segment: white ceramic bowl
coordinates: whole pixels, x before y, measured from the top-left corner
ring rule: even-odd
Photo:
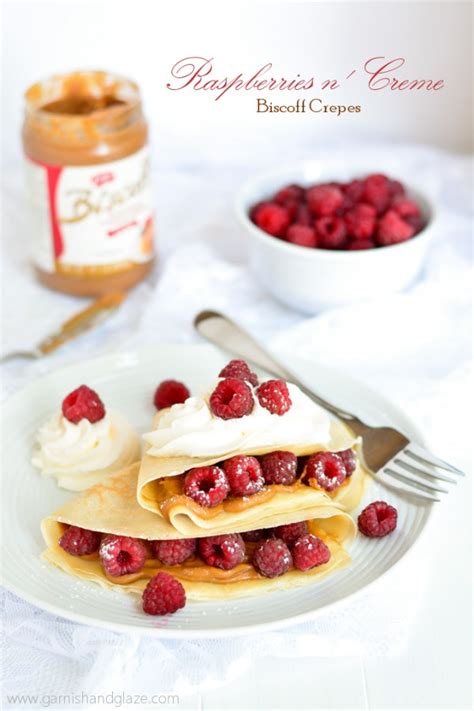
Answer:
[[[432,205],[422,187],[415,184],[410,177],[391,173],[383,164],[360,164],[356,167],[349,161],[340,159],[333,161],[307,161],[259,175],[247,182],[238,193],[236,201],[237,216],[249,239],[250,262],[255,275],[277,299],[298,310],[312,314],[325,308],[374,299],[404,289],[412,283],[419,273],[433,232],[435,221]],[[348,181],[375,172],[385,172],[391,177],[402,181],[409,195],[419,204],[427,225],[417,236],[402,243],[381,248],[356,251],[342,251],[306,248],[272,237],[261,230],[249,219],[249,211],[257,203],[270,197],[274,192],[288,184],[297,183],[303,186],[326,181]]]

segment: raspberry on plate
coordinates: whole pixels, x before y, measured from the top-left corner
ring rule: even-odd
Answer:
[[[229,362],[219,373],[219,377],[224,378],[234,378],[239,380],[248,381],[251,385],[256,386],[258,385],[258,378],[256,374],[250,370],[250,368],[244,360],[234,359]]]
[[[346,472],[344,464],[341,458],[336,453],[328,452],[318,452],[310,457],[306,464],[305,477],[306,480],[314,480],[318,486],[329,492],[333,491],[343,483],[346,477]]]
[[[193,538],[189,539],[181,539],[159,540],[151,541],[151,546],[154,557],[165,565],[171,566],[180,564],[192,557],[196,549],[196,540]]]
[[[100,558],[105,572],[109,575],[115,577],[139,572],[143,568],[146,557],[146,548],[144,542],[140,539],[111,534],[107,534],[102,539],[99,550]]]
[[[288,229],[285,237],[288,242],[304,247],[313,248],[317,246],[317,238],[315,230],[312,227],[301,224],[293,224]]]
[[[87,419],[91,423],[97,422],[104,418],[106,413],[104,404],[97,393],[86,385],[82,385],[64,397],[62,404],[62,413],[65,418],[72,423],[77,424],[83,419]]]
[[[319,247],[326,249],[343,249],[346,245],[346,240],[347,236],[346,227],[344,221],[341,217],[333,216],[335,217],[322,217],[317,219],[315,223],[315,228]]]
[[[291,549],[298,539],[308,533],[308,526],[306,521],[283,525],[276,527],[274,531],[275,537],[283,540],[290,549]]]
[[[377,236],[377,242],[381,245],[385,246],[392,245],[408,240],[415,234],[415,229],[409,224],[394,210],[390,209],[383,216],[378,223]]]
[[[101,538],[101,534],[97,532],[70,525],[59,540],[59,544],[65,551],[71,555],[77,556],[88,555],[98,550]]]
[[[208,466],[194,468],[190,470],[185,474],[183,488],[184,494],[190,497],[200,505],[204,507],[212,507],[217,505],[225,499],[230,491],[230,487],[225,473],[219,466]]]
[[[254,494],[263,489],[265,483],[259,461],[254,456],[249,456],[237,455],[225,461],[222,466],[229,482],[230,489],[232,496],[249,496]]]
[[[154,395],[154,405],[159,410],[172,406],[173,404],[182,403],[190,397],[190,391],[182,382],[170,379],[162,382],[160,384],[157,388]]]
[[[284,207],[275,203],[264,203],[255,210],[253,218],[257,226],[269,234],[276,237],[282,236],[286,230],[290,222],[290,216],[287,209]]]
[[[267,409],[270,413],[275,414],[280,416],[285,414],[290,408],[292,404],[287,384],[282,380],[269,380],[260,385],[256,392],[258,401],[263,408]]]
[[[288,486],[294,483],[296,479],[298,461],[296,455],[287,451],[275,451],[260,457],[260,463],[264,479],[266,484],[284,485]]]
[[[356,469],[357,461],[356,456],[353,450],[349,448],[345,450],[337,452],[338,455],[341,459],[344,465],[346,473],[346,477],[350,477]]]
[[[358,527],[360,532],[368,537],[378,538],[386,536],[396,528],[398,514],[395,508],[383,501],[375,501],[366,507],[361,513],[358,518]]]
[[[186,596],[184,588],[180,581],[165,572],[160,572],[149,581],[143,593],[143,609],[145,613],[152,615],[163,615],[175,612],[185,606],[186,602]]]
[[[254,552],[252,559],[252,564],[259,573],[265,577],[271,578],[281,576],[289,569],[292,564],[292,556],[288,547],[283,540],[274,538],[269,538],[258,545]]]
[[[240,534],[225,534],[223,535],[212,536],[199,539],[198,544],[199,555],[206,564],[224,570],[231,570],[243,561],[245,557],[246,551],[244,542]]]
[[[319,538],[312,534],[308,533],[299,538],[295,543],[292,550],[293,560],[294,565],[298,570],[305,571],[326,563],[330,560],[331,554],[329,549],[325,543]]]
[[[334,215],[336,211],[342,206],[344,198],[343,194],[339,187],[328,185],[317,185],[310,188],[306,191],[306,200],[311,211],[318,216],[329,216]]]
[[[228,419],[239,418],[250,414],[254,407],[254,401],[251,389],[245,381],[235,378],[226,378],[218,383],[210,397],[209,404],[212,413],[222,419]]]

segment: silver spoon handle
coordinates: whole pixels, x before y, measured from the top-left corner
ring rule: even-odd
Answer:
[[[294,383],[309,397],[318,404],[340,418],[349,423],[362,423],[354,415],[331,404],[315,393],[304,384],[293,373],[280,363],[261,346],[253,337],[234,322],[225,316],[215,311],[206,310],[199,313],[194,320],[195,329],[209,341],[233,354],[251,362],[255,365],[262,368],[271,374]]]

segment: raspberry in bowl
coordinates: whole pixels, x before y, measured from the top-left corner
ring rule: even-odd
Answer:
[[[325,308],[372,299],[401,290],[413,283],[421,268],[426,250],[432,235],[433,213],[424,191],[389,167],[381,174],[381,164],[355,162],[347,158],[343,160],[334,159],[326,164],[319,161],[306,161],[287,168],[258,176],[243,186],[237,198],[237,215],[248,236],[251,265],[256,276],[277,299],[298,310],[313,313]]]

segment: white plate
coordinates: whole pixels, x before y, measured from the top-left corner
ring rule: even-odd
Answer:
[[[26,600],[50,612],[80,622],[122,631],[157,634],[161,636],[191,638],[236,634],[257,629],[281,626],[305,618],[362,590],[394,566],[414,544],[425,527],[431,511],[431,506],[418,506],[375,483],[370,485],[361,508],[370,501],[382,498],[394,503],[399,514],[397,531],[385,538],[375,541],[359,536],[351,547],[352,563],[351,567],[312,585],[295,590],[273,593],[263,597],[216,603],[190,603],[175,615],[157,618],[144,614],[138,598],[119,591],[111,592],[73,578],[41,561],[39,555],[44,546],[39,526],[40,520],[73,495],[59,489],[53,481],[42,478],[30,465],[31,445],[35,431],[59,406],[65,394],[83,382],[97,389],[105,403],[124,412],[141,432],[147,429],[154,411],[151,400],[154,389],[161,380],[172,377],[185,381],[193,391],[209,382],[229,358],[207,345],[161,345],[153,349],[99,358],[58,371],[38,380],[11,398],[4,407],[3,430],[3,581],[6,587]],[[296,359],[291,367],[324,396],[374,422],[389,422],[420,441],[420,436],[413,424],[396,408],[384,399],[344,375],[307,361]]]

